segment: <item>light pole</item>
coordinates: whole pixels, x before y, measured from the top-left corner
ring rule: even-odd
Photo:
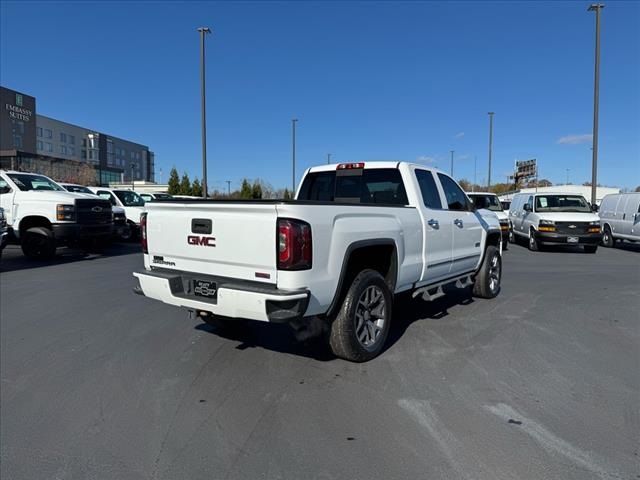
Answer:
[[[131,171],[131,177],[132,187],[132,191],[135,191],[134,175],[135,165],[134,163],[131,163],[130,167]]]
[[[292,126],[292,191],[295,192],[296,183],[295,180],[296,156],[296,125],[299,119],[294,118],[291,120]]]
[[[566,171],[566,185],[569,185],[569,173],[570,169],[567,168]]]
[[[327,156],[327,164],[330,164],[331,162],[331,158],[332,154],[330,153],[328,153]]]
[[[595,11],[595,26],[596,30],[595,47],[595,61],[594,84],[594,111],[593,126],[592,169],[591,202],[592,206],[596,204],[597,172],[598,142],[598,129],[599,107],[599,78],[600,56],[600,13],[605,4],[599,3],[589,5],[588,11]]]
[[[200,62],[201,84],[201,113],[202,135],[202,166],[203,172],[202,177],[203,197],[206,198],[208,193],[207,170],[206,141],[206,111],[205,104],[206,106],[205,83],[205,38],[206,34],[210,34],[211,30],[207,27],[200,27],[197,29],[200,33],[201,46],[200,51]]]
[[[491,184],[491,175],[492,153],[493,127],[493,117],[495,112],[488,112],[490,122],[489,129],[489,145],[488,168],[488,173],[487,188],[489,191]]]
[[[454,162],[454,150],[452,150],[450,151],[451,155],[451,161],[450,174],[453,179],[453,174],[454,168],[453,170]]]
[[[474,155],[474,179],[472,188],[472,192],[475,192],[475,186],[477,182],[477,155]]]
[[[228,188],[228,197],[230,197],[230,185],[231,181],[230,180],[226,180],[226,181]]]

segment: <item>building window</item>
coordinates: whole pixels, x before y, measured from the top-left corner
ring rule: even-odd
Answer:
[[[14,133],[13,138],[13,146],[16,148],[22,148],[23,144],[21,135],[15,135]]]
[[[60,140],[62,143],[66,143],[67,141],[67,136],[66,134],[61,132],[60,135]]]
[[[71,135],[68,135],[68,143],[73,144],[75,144],[75,136]]]
[[[45,149],[43,149],[47,152],[53,152],[53,147],[52,143],[46,142],[45,143]]]
[[[82,141],[82,146],[86,148],[86,138],[83,138]]]
[[[81,152],[81,157],[82,159],[86,159],[87,157],[87,153],[85,149],[82,149]]]
[[[43,144],[44,143],[40,140],[38,140],[37,143],[37,150],[42,150],[44,149]]]
[[[43,135],[43,129],[41,127],[37,127],[36,129],[36,133],[38,137],[42,137]]]
[[[52,138],[52,133],[53,133],[51,129],[44,129],[44,137],[50,139]]]
[[[94,160],[95,157],[94,152],[93,150],[89,150],[89,158],[90,160]]]
[[[75,147],[71,146],[69,146],[68,149],[68,154],[72,156],[75,156]]]
[[[66,156],[67,152],[67,147],[65,145],[61,145],[60,148],[60,152],[61,154],[65,154]]]

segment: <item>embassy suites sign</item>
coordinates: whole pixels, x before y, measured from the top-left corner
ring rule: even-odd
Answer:
[[[15,105],[8,103],[5,104],[5,107],[8,112],[9,117],[14,119],[19,120],[26,122],[30,121],[33,115],[32,110],[23,107],[23,97],[19,94],[15,94]]]

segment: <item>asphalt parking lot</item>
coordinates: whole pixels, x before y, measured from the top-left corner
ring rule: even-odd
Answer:
[[[396,308],[389,348],[378,359],[363,365],[333,359],[317,342],[297,343],[287,328],[256,324],[240,334],[221,334],[178,309],[132,294],[132,271],[141,268],[141,256],[136,245],[119,245],[97,255],[68,250],[48,264],[28,262],[13,245],[5,249],[0,270],[0,444],[0,476],[4,479],[397,479],[640,479],[640,248],[601,249],[594,255],[558,250],[534,253],[515,245],[504,256],[503,292],[496,300],[474,300],[461,290],[431,304],[411,300]]]

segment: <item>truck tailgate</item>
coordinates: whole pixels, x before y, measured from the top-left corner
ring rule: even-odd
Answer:
[[[168,269],[189,271],[210,275],[275,284],[277,279],[276,252],[276,230],[277,212],[275,204],[223,203],[206,202],[175,203],[148,203],[147,229],[148,249],[150,266]]]

